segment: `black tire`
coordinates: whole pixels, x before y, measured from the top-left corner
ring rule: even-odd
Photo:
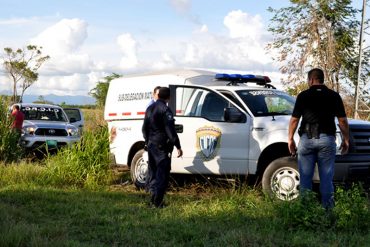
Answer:
[[[296,199],[299,195],[299,188],[300,180],[298,167],[296,158],[288,157],[283,157],[275,160],[270,163],[266,169],[263,174],[262,181],[262,188],[265,193],[272,197],[277,198],[281,200],[288,201]]]
[[[131,178],[134,184],[138,189],[142,189],[145,188],[145,182],[147,178],[148,174],[148,166],[147,162],[144,161],[143,157],[144,149],[140,149],[134,156],[132,160],[130,170]]]

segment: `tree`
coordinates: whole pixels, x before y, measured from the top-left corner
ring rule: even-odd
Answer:
[[[99,107],[103,107],[105,104],[105,102],[109,86],[109,83],[114,79],[121,77],[121,75],[114,73],[110,75],[105,77],[104,78],[105,81],[98,81],[96,87],[90,90],[89,95],[90,95],[96,99],[96,105]]]
[[[290,6],[279,9],[268,8],[274,15],[268,30],[274,35],[274,40],[266,48],[271,51],[278,51],[275,60],[283,64],[280,68],[281,72],[288,75],[288,80],[285,84],[298,84],[306,81],[306,71],[314,67],[319,67],[324,70],[327,86],[339,92],[342,90],[347,91],[351,91],[356,83],[359,51],[358,46],[359,27],[360,23],[356,18],[359,11],[351,6],[351,0],[291,0]],[[369,70],[369,53],[365,53],[363,74],[368,76]]]
[[[46,100],[44,96],[40,95],[39,95],[37,100],[35,101],[33,101],[33,103],[48,104],[55,104],[51,101]]]
[[[21,102],[25,91],[38,79],[38,75],[37,71],[41,66],[44,62],[50,58],[49,56],[43,56],[41,52],[42,48],[34,45],[28,45],[26,48],[14,50],[8,47],[4,48],[5,53],[3,57],[3,64],[6,71],[12,79],[13,85],[13,102]],[[17,91],[20,87],[20,96],[18,99],[18,93]]]

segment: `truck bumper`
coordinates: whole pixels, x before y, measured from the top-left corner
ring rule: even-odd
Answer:
[[[66,137],[46,136],[31,136],[33,137],[26,136],[22,136],[21,139],[21,145],[26,148],[29,149],[35,149],[48,144],[53,144],[52,148],[53,147],[58,148],[68,145],[70,145],[80,140],[80,137],[72,137],[70,136]]]
[[[336,156],[334,181],[339,182],[362,181],[360,182],[370,183],[370,154],[348,154],[346,155],[340,155]]]

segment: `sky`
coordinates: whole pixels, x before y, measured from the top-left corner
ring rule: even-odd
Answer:
[[[278,69],[279,65],[274,63],[265,49],[266,44],[272,41],[272,35],[267,31],[271,14],[267,11],[268,7],[279,8],[289,6],[288,0],[118,0],[0,0],[0,53],[6,46],[15,49],[25,47],[29,44],[43,46],[42,53],[51,57],[39,70],[39,79],[25,94],[42,95],[52,94],[61,95],[86,95],[103,78],[113,73],[124,75],[174,68],[187,68],[210,69],[222,72],[235,71],[267,75],[277,82],[283,78]],[[0,70],[0,91],[11,90],[11,83],[1,65]],[[355,7],[360,7],[360,0],[354,0]]]

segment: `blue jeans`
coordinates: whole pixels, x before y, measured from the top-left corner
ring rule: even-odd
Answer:
[[[300,176],[300,192],[302,195],[308,190],[312,190],[312,180],[314,173],[316,162],[318,166],[320,181],[321,202],[323,207],[328,208],[332,208],[334,205],[334,188],[333,183],[334,169],[336,150],[335,136],[324,134],[320,134],[320,139],[308,139],[307,135],[303,134],[300,139],[298,147],[298,164]]]

